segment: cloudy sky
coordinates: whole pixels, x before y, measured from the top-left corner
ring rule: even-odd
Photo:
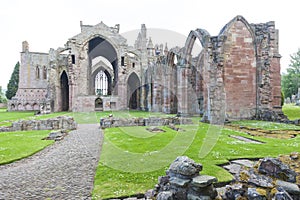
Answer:
[[[1,27],[0,36],[1,45],[0,50],[1,59],[0,66],[0,85],[5,89],[16,62],[20,60],[21,43],[25,40],[29,41],[30,51],[39,52],[48,52],[50,48],[56,48],[64,45],[70,37],[74,36],[80,32],[80,20],[85,24],[94,25],[102,21],[110,27],[120,23],[121,29],[121,33],[140,28],[141,24],[145,23],[148,29],[155,28],[172,30],[180,34],[187,36],[190,30],[198,28],[204,28],[212,35],[217,35],[221,28],[233,18],[237,15],[243,15],[249,23],[262,23],[270,21],[275,21],[276,28],[279,29],[279,42],[280,52],[282,56],[281,63],[282,71],[284,71],[288,65],[290,60],[289,56],[297,51],[300,46],[300,14],[298,4],[296,0],[283,1],[265,0],[251,0],[247,1],[235,0],[216,0],[212,1],[196,0],[122,0],[6,0],[0,1],[0,23]]]

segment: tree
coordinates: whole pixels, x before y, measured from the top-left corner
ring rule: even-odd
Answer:
[[[287,69],[287,73],[282,75],[281,86],[282,84],[282,90],[285,97],[290,97],[293,95],[298,93],[298,89],[300,86],[300,49],[298,49],[298,51],[292,55],[290,55],[290,63],[288,68]]]
[[[7,99],[11,99],[16,93],[18,89],[19,79],[19,66],[20,66],[19,62],[17,62],[14,69],[8,84],[7,87],[6,95]]]
[[[0,103],[6,103],[7,101],[7,100],[2,90],[2,86],[0,86]]]

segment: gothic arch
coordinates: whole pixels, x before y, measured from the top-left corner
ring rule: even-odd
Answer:
[[[95,74],[93,73],[92,72],[92,60],[95,58],[100,56],[103,57],[109,61],[113,69],[113,75],[110,77],[114,77],[114,78],[111,85],[113,90],[115,94],[117,94],[117,90],[118,74],[118,65],[119,67],[118,60],[119,60],[118,56],[117,49],[108,39],[104,37],[100,37],[99,35],[94,35],[88,42],[88,55],[90,66],[90,75]],[[90,88],[89,93],[93,95],[93,84],[94,83],[90,82]]]
[[[61,107],[61,111],[68,111],[69,109],[69,82],[67,74],[65,70],[61,73],[60,80],[61,96],[60,103]]]
[[[251,27],[251,26],[246,19],[242,16],[239,15],[235,17],[228,23],[222,28],[219,34],[219,36],[223,35],[227,35],[228,33],[228,32],[236,22],[240,22],[247,28],[251,35],[253,39],[253,45],[255,45],[255,34],[252,28]]]
[[[127,93],[128,105],[129,109],[140,109],[140,90],[141,82],[138,76],[135,72],[133,72],[128,76],[127,83]]]
[[[96,78],[99,78],[99,73],[100,73],[106,77],[103,77],[103,80],[99,80],[103,82],[102,86],[103,85],[105,85],[105,88],[102,89],[106,90],[105,92],[101,92],[101,94],[106,95],[111,95],[112,93],[113,88],[112,86],[114,78],[114,72],[113,67],[109,61],[104,57],[100,56],[99,56],[92,60],[97,62],[95,64],[93,61],[92,65],[91,70],[91,76],[89,86],[90,84],[90,94],[97,95],[98,95],[96,91]],[[102,70],[103,72],[103,73],[101,72]]]
[[[184,58],[185,62],[190,62],[190,58],[189,56],[191,55],[193,47],[194,47],[195,41],[197,39],[199,40],[202,46],[203,47],[205,48],[208,41],[208,39],[210,36],[210,34],[204,29],[197,29],[190,31],[190,32],[186,41],[184,49]]]
[[[253,30],[248,22],[241,16],[236,16],[221,30],[219,37],[224,38],[223,44],[221,48],[221,54],[224,58],[223,65],[223,72],[222,76],[225,93],[226,112],[229,119],[244,119],[254,117],[257,107],[257,63],[256,42]],[[243,97],[245,98],[238,98]]]
[[[96,70],[94,72],[91,77],[92,85],[91,89],[96,92],[96,95],[111,95],[112,93],[112,80],[113,80],[112,76],[109,71],[105,68],[101,66]],[[96,91],[96,79],[99,74],[102,74],[104,76],[102,82],[103,80],[103,84],[107,84],[107,88],[105,87],[99,89],[108,90],[106,91],[102,91],[101,94],[98,94]]]

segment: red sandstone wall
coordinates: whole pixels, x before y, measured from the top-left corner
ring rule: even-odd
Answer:
[[[240,21],[234,21],[225,32],[227,39],[224,46],[224,72],[223,76],[224,80],[224,85],[226,96],[226,114],[229,119],[246,118],[250,118],[255,114],[256,102],[256,63],[255,52],[253,44],[253,39],[249,31],[244,23]]]

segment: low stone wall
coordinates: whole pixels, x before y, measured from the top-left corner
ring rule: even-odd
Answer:
[[[0,127],[0,132],[14,131],[18,131],[37,130],[55,130],[62,129],[69,130],[73,130],[77,128],[77,124],[72,117],[66,116],[61,116],[59,117],[50,119],[42,120],[23,120],[17,121],[12,123],[12,126],[8,127]]]
[[[120,118],[110,117],[108,118],[104,118],[100,119],[100,126],[103,128],[116,127],[135,126],[163,126],[173,124],[177,125],[182,124],[192,124],[192,120],[190,118],[178,117],[174,117],[160,118],[156,117],[144,118],[131,118],[125,119],[127,118]]]

